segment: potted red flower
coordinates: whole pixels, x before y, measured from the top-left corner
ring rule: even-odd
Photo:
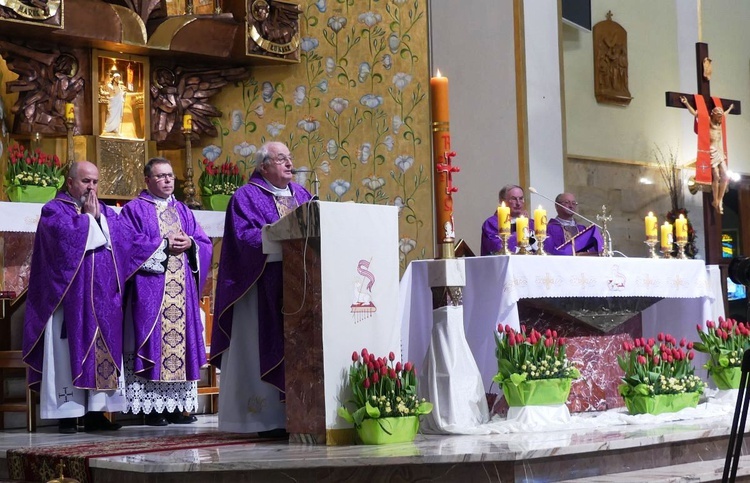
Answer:
[[[9,147],[8,156],[8,165],[4,183],[10,201],[29,202],[46,202],[54,197],[58,189],[62,187],[64,179],[62,174],[63,167],[57,155],[51,155],[44,153],[39,149],[29,150],[17,142]]]
[[[206,201],[205,205],[210,208],[217,211],[225,211],[230,198],[238,188],[245,184],[245,175],[240,173],[239,166],[227,159],[224,163],[218,164],[205,158],[202,160],[203,170],[198,181],[202,199]]]
[[[720,317],[717,323],[707,320],[705,332],[701,323],[696,326],[701,341],[694,344],[695,350],[709,355],[709,361],[704,365],[719,390],[738,389],[741,375],[741,364],[745,350],[750,348],[750,326],[743,322],[738,323],[733,319],[724,319]]]
[[[391,351],[387,358],[375,356],[364,349],[360,353],[354,352],[348,378],[352,397],[345,406],[338,408],[338,415],[354,426],[363,444],[381,444],[413,441],[419,426],[419,416],[430,413],[433,407],[431,403],[417,397],[417,384],[416,369],[411,362],[395,362],[395,354]]]
[[[631,414],[659,414],[667,412],[675,412],[687,407],[695,407],[705,386],[704,382],[695,375],[692,361],[694,357],[693,344],[684,338],[678,344],[675,338],[669,334],[659,333],[656,341],[652,338],[647,340],[641,337],[631,342],[623,342],[624,355],[618,355],[618,363],[625,374],[618,388]]]
[[[558,336],[557,332],[549,329],[542,334],[533,328],[527,333],[524,325],[518,333],[511,326],[499,324],[495,333],[498,372],[493,380],[501,386],[509,406],[564,404],[569,396],[572,380],[580,378],[580,371],[568,360],[565,347],[566,339]]]

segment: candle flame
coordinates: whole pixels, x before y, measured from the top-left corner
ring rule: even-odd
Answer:
[[[504,208],[505,206],[506,208],[506,205],[504,201],[502,201],[500,206]]]
[[[653,212],[651,210],[648,214],[649,217],[652,217],[653,216]]]
[[[437,76],[437,78],[441,78],[442,76],[438,68],[437,70],[436,78]]]

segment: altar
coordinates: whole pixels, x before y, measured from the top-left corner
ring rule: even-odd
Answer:
[[[640,330],[644,338],[655,337],[661,332],[673,334],[677,339],[697,340],[696,326],[724,315],[720,275],[717,266],[708,266],[701,260],[677,260],[629,258],[512,256],[486,256],[466,259],[466,285],[463,290],[464,326],[467,340],[479,368],[487,393],[497,371],[494,332],[499,323],[519,329],[518,301],[522,299],[580,298],[644,298],[656,302],[641,312],[642,325]],[[413,261],[402,277],[400,288],[400,310],[404,358],[421,366],[428,348],[432,326],[432,295],[428,282],[427,261]],[[696,353],[695,364],[698,374],[704,376],[702,354]],[[610,361],[614,359],[616,347],[612,344],[605,350]]]

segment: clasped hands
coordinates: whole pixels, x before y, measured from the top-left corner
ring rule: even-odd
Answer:
[[[169,244],[169,253],[173,255],[177,255],[183,253],[191,247],[192,243],[192,239],[188,236],[182,231],[175,234],[171,234],[167,237]]]

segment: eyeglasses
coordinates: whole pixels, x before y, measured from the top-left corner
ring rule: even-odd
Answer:
[[[287,155],[282,154],[278,154],[275,158],[271,158],[271,157],[268,158],[276,164],[279,165],[284,164],[287,162],[293,162],[294,158],[291,154]]]
[[[575,206],[578,206],[579,203],[576,201],[563,201],[559,203],[563,205]]]
[[[521,197],[512,197],[508,198],[508,202],[520,202],[520,203],[524,202],[524,198],[523,196]]]
[[[172,173],[163,173],[159,174],[153,175],[151,177],[155,178],[160,181],[163,181],[167,179],[173,180],[176,176]]]

